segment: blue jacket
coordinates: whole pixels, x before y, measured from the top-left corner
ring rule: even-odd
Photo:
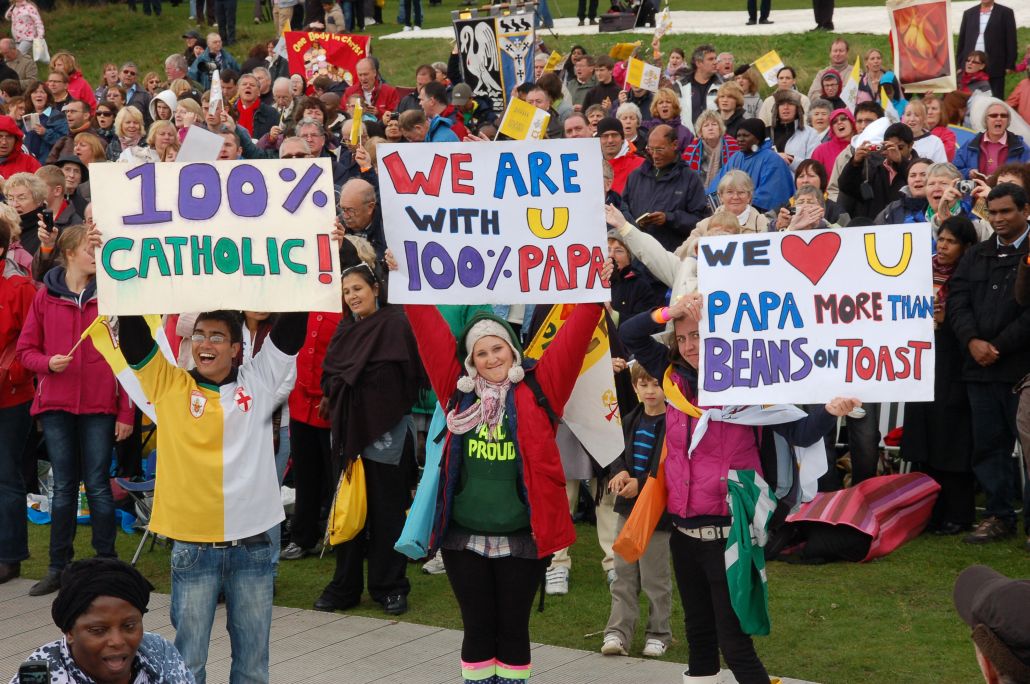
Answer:
[[[45,164],[51,148],[63,137],[69,135],[69,128],[64,114],[48,106],[40,115],[40,124],[45,130],[42,136],[38,135],[33,129],[25,129],[24,144],[28,150],[40,163]]]
[[[451,129],[451,119],[437,115],[429,122],[429,126],[425,140],[427,142],[460,142],[457,135]]]
[[[215,61],[209,50],[205,49],[189,68],[187,74],[188,78],[193,80],[200,84],[203,90],[209,90],[211,86],[211,71],[201,66]],[[227,68],[241,73],[241,68],[239,64],[227,50],[224,49],[220,52],[222,59],[219,69]]]
[[[971,140],[957,150],[953,163],[962,174],[964,178],[969,178],[969,171],[978,169],[980,154],[980,147],[985,133],[979,133]],[[1022,137],[1008,130],[1007,134],[1008,144],[1007,157],[1005,163],[1027,163],[1030,159],[1030,151]],[[1003,165],[999,162],[998,166]]]
[[[754,184],[755,189],[751,205],[762,212],[781,206],[794,196],[795,188],[794,178],[789,167],[773,149],[771,140],[766,140],[759,148],[757,152],[749,153],[742,150],[731,156],[728,163],[723,166],[716,178],[711,181],[708,192],[715,193],[722,178],[729,170],[739,169],[748,174]]]

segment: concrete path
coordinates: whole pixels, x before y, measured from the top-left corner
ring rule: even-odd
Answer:
[[[338,613],[334,614],[276,606],[273,614],[270,655],[270,681],[274,684],[439,684],[460,682],[459,657],[462,632],[442,628]],[[533,650],[533,684],[681,684],[685,665],[671,662],[604,656],[594,652],[537,644]],[[0,682],[8,682],[24,659],[37,647],[61,636],[49,616],[53,596],[28,597],[31,580],[19,579],[0,585]],[[219,608],[215,618],[207,670],[209,684],[228,683],[230,661],[229,640],[225,628],[224,606]],[[169,616],[169,595],[153,594],[144,622],[147,630],[175,639]],[[736,680],[726,671],[718,684],[732,684]],[[784,679],[782,684],[811,684],[798,680]]]
[[[777,11],[774,6],[770,18],[775,22],[770,25],[746,26],[746,11],[672,11],[673,23],[672,34],[702,34],[747,35],[762,36],[805,32],[815,27],[811,9]],[[834,25],[840,32],[877,34],[884,35],[890,31],[884,6],[837,8],[834,15]],[[384,35],[381,39],[438,38],[450,39],[454,37],[452,27],[444,27]],[[554,33],[563,36],[597,34],[597,26],[579,26],[576,18],[555,19]],[[1018,27],[1030,27],[1030,0],[1019,0],[1007,4],[1014,9]],[[953,30],[957,33],[962,12],[978,2],[952,2]],[[637,31],[651,33],[652,29],[644,28]],[[612,43],[616,42],[617,33],[612,33]],[[1021,56],[1024,46],[1020,44],[1018,52]],[[541,30],[541,35],[546,36],[548,32]]]

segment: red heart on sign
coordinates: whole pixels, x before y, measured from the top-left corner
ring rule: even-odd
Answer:
[[[824,232],[817,235],[809,243],[796,234],[787,235],[781,242],[781,252],[785,260],[811,281],[813,285],[817,284],[829,268],[836,256],[840,248],[840,236],[834,232]]]

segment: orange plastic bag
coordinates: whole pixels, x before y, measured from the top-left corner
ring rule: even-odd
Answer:
[[[662,516],[666,510],[668,498],[664,466],[668,448],[663,444],[656,476],[647,478],[630,515],[613,545],[613,550],[628,563],[635,563],[644,553]]]

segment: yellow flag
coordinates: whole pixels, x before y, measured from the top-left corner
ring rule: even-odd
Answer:
[[[661,71],[659,67],[648,64],[642,60],[630,58],[626,76],[627,83],[633,86],[652,92],[657,92],[661,77]]]
[[[88,335],[94,346],[111,368],[122,387],[132,400],[152,421],[156,423],[156,415],[153,406],[147,398],[138,380],[124,357],[120,348],[118,337],[109,318],[105,316],[98,316],[83,333],[83,338]],[[172,365],[176,363],[163,329],[160,315],[146,315],[145,319],[153,337],[162,352]]]
[[[886,114],[893,106],[890,100],[887,96],[885,91],[881,86],[880,91],[880,104]]]
[[[609,56],[614,60],[619,61],[624,60],[631,56],[641,45],[641,41],[637,41],[632,43],[618,43],[610,49]]]
[[[550,53],[544,67],[545,72],[556,70],[558,67],[565,59],[562,54],[555,50]]]
[[[350,143],[351,147],[355,147],[360,144],[360,139],[362,126],[363,110],[360,100],[355,103],[353,115],[353,122],[350,134]]]
[[[784,65],[783,61],[775,50],[768,52],[757,59],[753,64],[765,80],[769,86],[775,86],[777,82],[777,73]]]
[[[840,97],[849,110],[854,110],[857,98],[858,86],[861,78],[859,57],[856,60],[848,78],[843,85]]]
[[[502,134],[514,140],[540,140],[544,138],[550,117],[548,113],[518,98],[513,97],[509,102],[500,126],[498,130]]]

